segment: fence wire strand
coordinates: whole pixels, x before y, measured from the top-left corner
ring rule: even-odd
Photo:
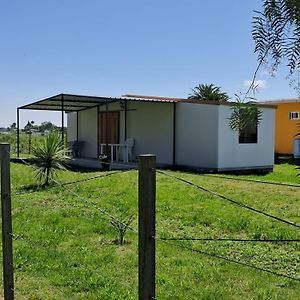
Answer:
[[[156,240],[167,241],[193,241],[214,242],[250,242],[257,243],[296,243],[300,242],[300,239],[280,239],[282,240],[274,239],[249,239],[221,238],[207,238],[187,237],[154,237],[156,236],[152,237]]]
[[[157,173],[159,173],[182,182],[189,185],[206,192],[218,197],[222,199],[238,206],[242,208],[244,208],[254,212],[265,216],[271,218],[275,220],[289,225],[300,229],[300,226],[287,220],[278,217],[265,212],[259,210],[242,203],[235,200],[229,198],[216,192],[210,190],[201,186],[184,179],[167,173],[163,171],[157,169]]]
[[[214,253],[210,253],[205,251],[192,248],[178,244],[173,243],[169,241],[162,241],[169,244],[182,249],[193,252],[201,254],[207,256],[223,260],[229,262],[248,267],[257,270],[265,272],[270,274],[300,282],[300,278],[293,277],[285,274],[279,273],[266,269],[262,268],[249,264],[239,261],[223,256]]]
[[[88,201],[86,199],[75,192],[69,189],[62,183],[61,183],[54,179],[51,180],[56,184],[61,187],[71,195],[75,196],[83,202],[85,202],[89,206],[94,208],[107,217],[111,220],[116,221],[127,227],[130,230],[135,233],[138,233],[138,230],[130,226],[129,226],[120,220],[115,216],[114,216],[106,211],[106,210],[99,208],[94,202]],[[32,166],[25,161],[21,159],[25,164],[31,167]],[[118,172],[112,174],[112,175],[117,173]]]
[[[282,186],[286,186],[291,187],[300,188],[300,185],[298,184],[293,184],[285,183],[270,181],[264,181],[252,179],[246,178],[236,178],[222,175],[216,174],[199,174],[199,175],[207,177],[216,178],[226,179],[229,180],[242,181],[259,183],[266,184]]]

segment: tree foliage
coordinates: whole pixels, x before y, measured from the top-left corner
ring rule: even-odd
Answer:
[[[189,95],[188,99],[202,100],[221,101],[228,101],[229,97],[226,93],[222,92],[220,87],[218,87],[213,84],[199,84],[199,85],[195,87],[192,91],[193,93]]]
[[[258,70],[261,65],[265,65],[272,74],[276,71],[279,65],[284,61],[289,69],[289,75],[292,83],[296,83],[292,76],[298,71],[300,64],[300,0],[263,0],[263,11],[255,11],[256,15],[254,17],[252,34],[255,44],[255,51],[258,55]],[[300,92],[300,85],[299,80],[295,86]]]
[[[44,121],[46,122],[42,122],[40,126],[39,124],[39,130],[42,131],[48,130],[49,131],[53,131],[58,129],[58,127],[49,121]]]
[[[251,126],[257,126],[260,122],[262,118],[262,110],[258,107],[256,102],[252,98],[248,98],[246,99],[250,101],[244,102],[237,94],[236,97],[237,97],[236,102],[233,102],[231,106],[232,113],[229,119],[229,125],[231,129],[235,131],[239,131],[247,127]]]

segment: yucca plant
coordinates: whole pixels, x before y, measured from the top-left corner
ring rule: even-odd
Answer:
[[[65,169],[62,163],[67,159],[66,151],[62,142],[60,135],[57,133],[51,133],[44,139],[40,143],[33,147],[32,152],[34,156],[35,163],[36,175],[39,181],[44,181],[43,186],[49,185],[50,180],[55,176],[58,169]]]
[[[228,101],[229,97],[226,93],[222,92],[220,87],[218,87],[213,84],[199,84],[199,85],[195,87],[192,91],[193,93],[189,95],[188,99],[204,100],[219,101]]]

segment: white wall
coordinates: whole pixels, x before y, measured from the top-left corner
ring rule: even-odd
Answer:
[[[67,141],[76,141],[77,137],[77,113],[75,112],[70,112],[72,113],[67,113]]]
[[[78,112],[78,140],[80,141],[84,141],[83,150],[81,154],[83,157],[92,158],[97,158],[97,139],[98,141],[97,135],[98,131],[97,126],[97,108],[92,108],[90,109],[89,109]]]
[[[239,144],[238,136],[238,132],[234,131],[230,129],[228,119],[231,114],[230,106],[219,106],[219,116],[218,161],[218,169],[242,168],[272,166],[274,163],[274,121],[275,109],[271,108],[261,108],[262,112],[262,119],[258,127],[258,142],[255,144]]]
[[[133,151],[133,159],[137,160],[138,155],[146,153],[154,153],[157,157],[157,163],[162,164],[172,164],[173,160],[173,105],[169,103],[134,102],[128,102],[127,107],[127,138],[134,138],[135,144]],[[85,142],[82,154],[85,157],[97,157],[97,107],[79,112],[78,116],[79,132],[78,130],[79,140]],[[120,143],[123,143],[125,139],[125,115],[124,111],[120,111],[119,133],[120,139]],[[109,111],[119,111],[121,108],[119,103],[115,103],[109,104]],[[105,111],[105,106],[101,106],[99,111]]]
[[[173,104],[167,103],[136,102],[135,102],[128,102],[127,123],[127,138],[135,138],[135,143],[133,156],[136,160],[139,154],[152,153],[157,155],[157,163],[164,164],[172,164],[173,160]],[[124,130],[124,122],[120,121],[121,131],[122,133]]]
[[[176,111],[176,163],[177,165],[208,168],[216,168],[218,155],[217,148],[218,117],[218,105],[182,103],[178,103]]]

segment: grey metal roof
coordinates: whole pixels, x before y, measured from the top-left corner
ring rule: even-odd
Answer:
[[[70,112],[74,112],[103,105],[109,103],[121,101],[154,102],[158,102],[171,103],[178,102],[178,100],[160,99],[146,99],[122,97],[113,97],[91,96],[82,95],[64,94],[59,94],[54,96],[53,96],[33,102],[23,106],[17,108],[19,109],[36,110],[61,111]]]

